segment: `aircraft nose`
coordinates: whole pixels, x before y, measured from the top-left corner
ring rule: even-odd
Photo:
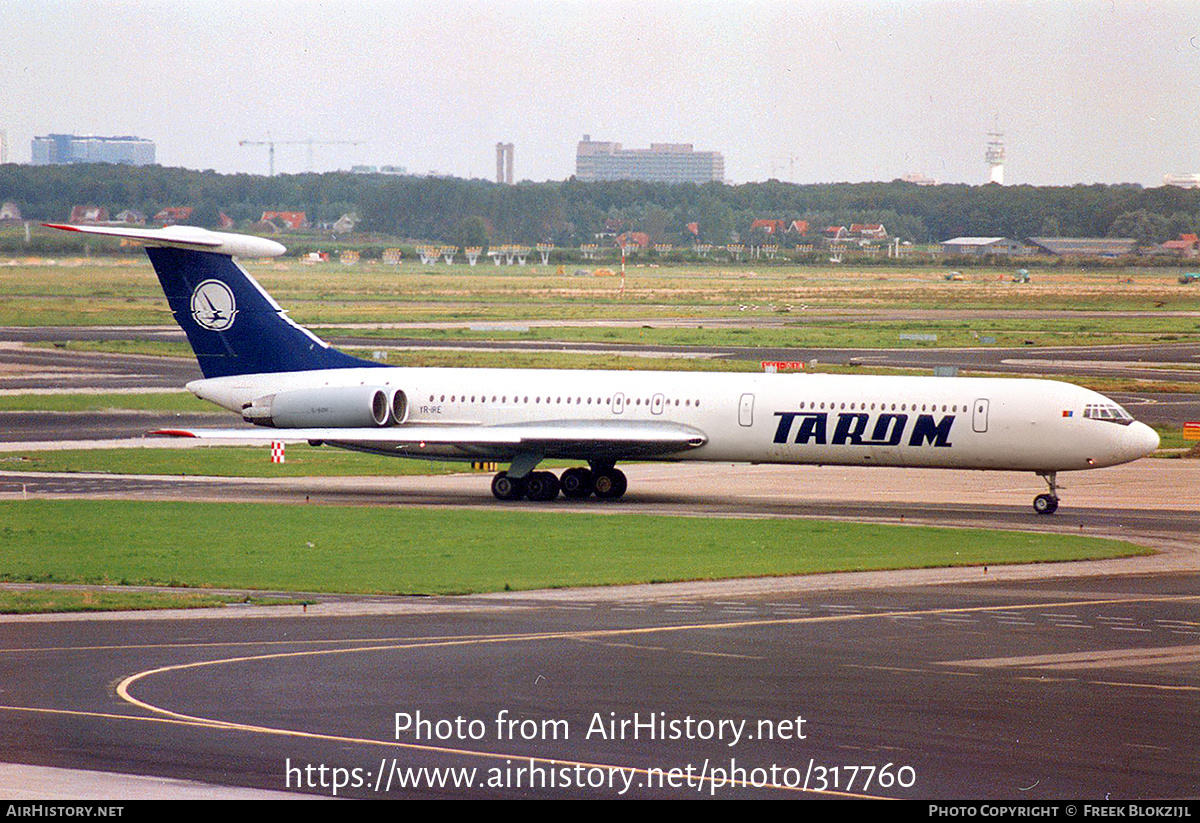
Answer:
[[[1138,422],[1134,422],[1128,426],[1127,444],[1130,454],[1130,460],[1147,455],[1157,449],[1160,443],[1160,438],[1156,431],[1148,425]]]

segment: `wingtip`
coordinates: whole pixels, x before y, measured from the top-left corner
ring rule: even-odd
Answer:
[[[150,435],[159,436],[195,438],[198,436],[188,430],[163,429],[151,431]]]

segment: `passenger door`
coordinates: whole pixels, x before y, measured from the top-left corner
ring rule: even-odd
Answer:
[[[988,429],[988,417],[989,403],[988,399],[981,398],[974,401],[973,420],[973,428],[976,433],[985,433]]]
[[[739,424],[743,427],[749,427],[753,425],[754,394],[749,393],[741,395],[739,407]]]

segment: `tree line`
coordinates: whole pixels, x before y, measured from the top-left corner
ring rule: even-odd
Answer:
[[[718,183],[672,185],[632,181],[582,182],[576,179],[509,185],[457,178],[351,174],[343,172],[266,176],[150,166],[136,167],[95,164],[44,166],[0,165],[0,202],[15,201],[25,219],[46,222],[64,221],[75,204],[105,207],[112,216],[128,208],[150,216],[167,206],[193,206],[193,223],[215,228],[221,212],[245,228],[267,211],[304,211],[313,223],[332,221],[351,211],[359,216],[358,230],[391,237],[467,245],[550,242],[560,246],[577,246],[626,231],[646,232],[653,243],[675,244],[771,241],[794,244],[805,239],[755,236],[750,227],[755,219],[805,220],[814,233],[827,226],[882,222],[891,236],[918,243],[937,242],[959,236],[1003,236],[1018,239],[1033,236],[1133,236],[1146,245],[1200,230],[1200,191],[1174,187],[1146,188],[1136,185],[1014,186],[953,184],[922,186],[902,181],[858,183],[794,184],[777,181],[731,185]]]

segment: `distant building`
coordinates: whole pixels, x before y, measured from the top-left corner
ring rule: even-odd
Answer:
[[[162,209],[154,215],[153,221],[161,224],[165,226],[172,225],[183,222],[189,219],[193,211],[193,207],[167,207]]]
[[[146,224],[146,215],[136,210],[130,209],[126,209],[116,215],[115,222],[130,225],[134,225],[141,226]]]
[[[691,144],[651,144],[649,149],[625,150],[620,143],[593,141],[586,134],[577,147],[576,179],[587,182],[629,180],[674,184],[720,182],[724,181],[724,158],[718,152],[695,152]]]
[[[1193,233],[1182,233],[1177,240],[1166,241],[1158,249],[1163,253],[1173,254],[1190,259],[1200,257],[1200,237]],[[0,217],[4,214],[0,210]]]
[[[305,212],[291,212],[269,211],[262,214],[259,222],[270,222],[282,228],[293,230],[298,230],[308,227],[307,217]]]
[[[622,234],[615,239],[615,247],[623,247],[650,248],[651,242],[648,233],[640,232],[628,232]]]
[[[1075,238],[1053,237],[1029,237],[1028,241],[1036,252],[1058,256],[1099,257],[1119,257],[1136,253],[1137,242],[1136,238]]]
[[[852,224],[848,232],[851,236],[863,241],[883,241],[887,239],[888,235],[885,227],[881,224]]]
[[[967,256],[1004,255],[1015,255],[1023,253],[1025,249],[1023,244],[1017,241],[1002,237],[958,237],[943,242],[941,245],[943,252],[950,255]]]
[[[915,185],[928,186],[934,186],[939,184],[938,180],[927,176],[922,173],[916,172],[904,175],[901,179],[905,182],[911,183]]]
[[[780,235],[784,233],[785,229],[783,221],[776,219],[755,219],[750,226],[751,233],[759,229],[765,234],[776,235]]]
[[[1163,185],[1191,189],[1200,188],[1200,174],[1184,174],[1178,175],[1172,174],[1168,174],[1163,176]]]
[[[512,185],[514,178],[514,144],[499,142],[496,146],[496,183]]]
[[[0,206],[0,221],[20,221],[22,218],[20,210],[17,204],[12,201],[5,201]]]
[[[132,136],[107,137],[53,134],[34,138],[31,145],[32,165],[43,165],[85,163],[105,163],[142,166],[155,164],[155,145],[152,141]]]
[[[331,231],[338,234],[352,233],[358,221],[357,215],[353,213],[347,213],[342,215],[339,219],[332,224]]]
[[[85,206],[77,205],[72,207],[68,220],[69,224],[83,224],[106,223],[109,221],[109,214],[106,208],[89,205]]]
[[[397,165],[384,165],[380,166],[368,165],[351,165],[350,172],[356,174],[378,174],[401,175],[407,175],[406,167]]]

